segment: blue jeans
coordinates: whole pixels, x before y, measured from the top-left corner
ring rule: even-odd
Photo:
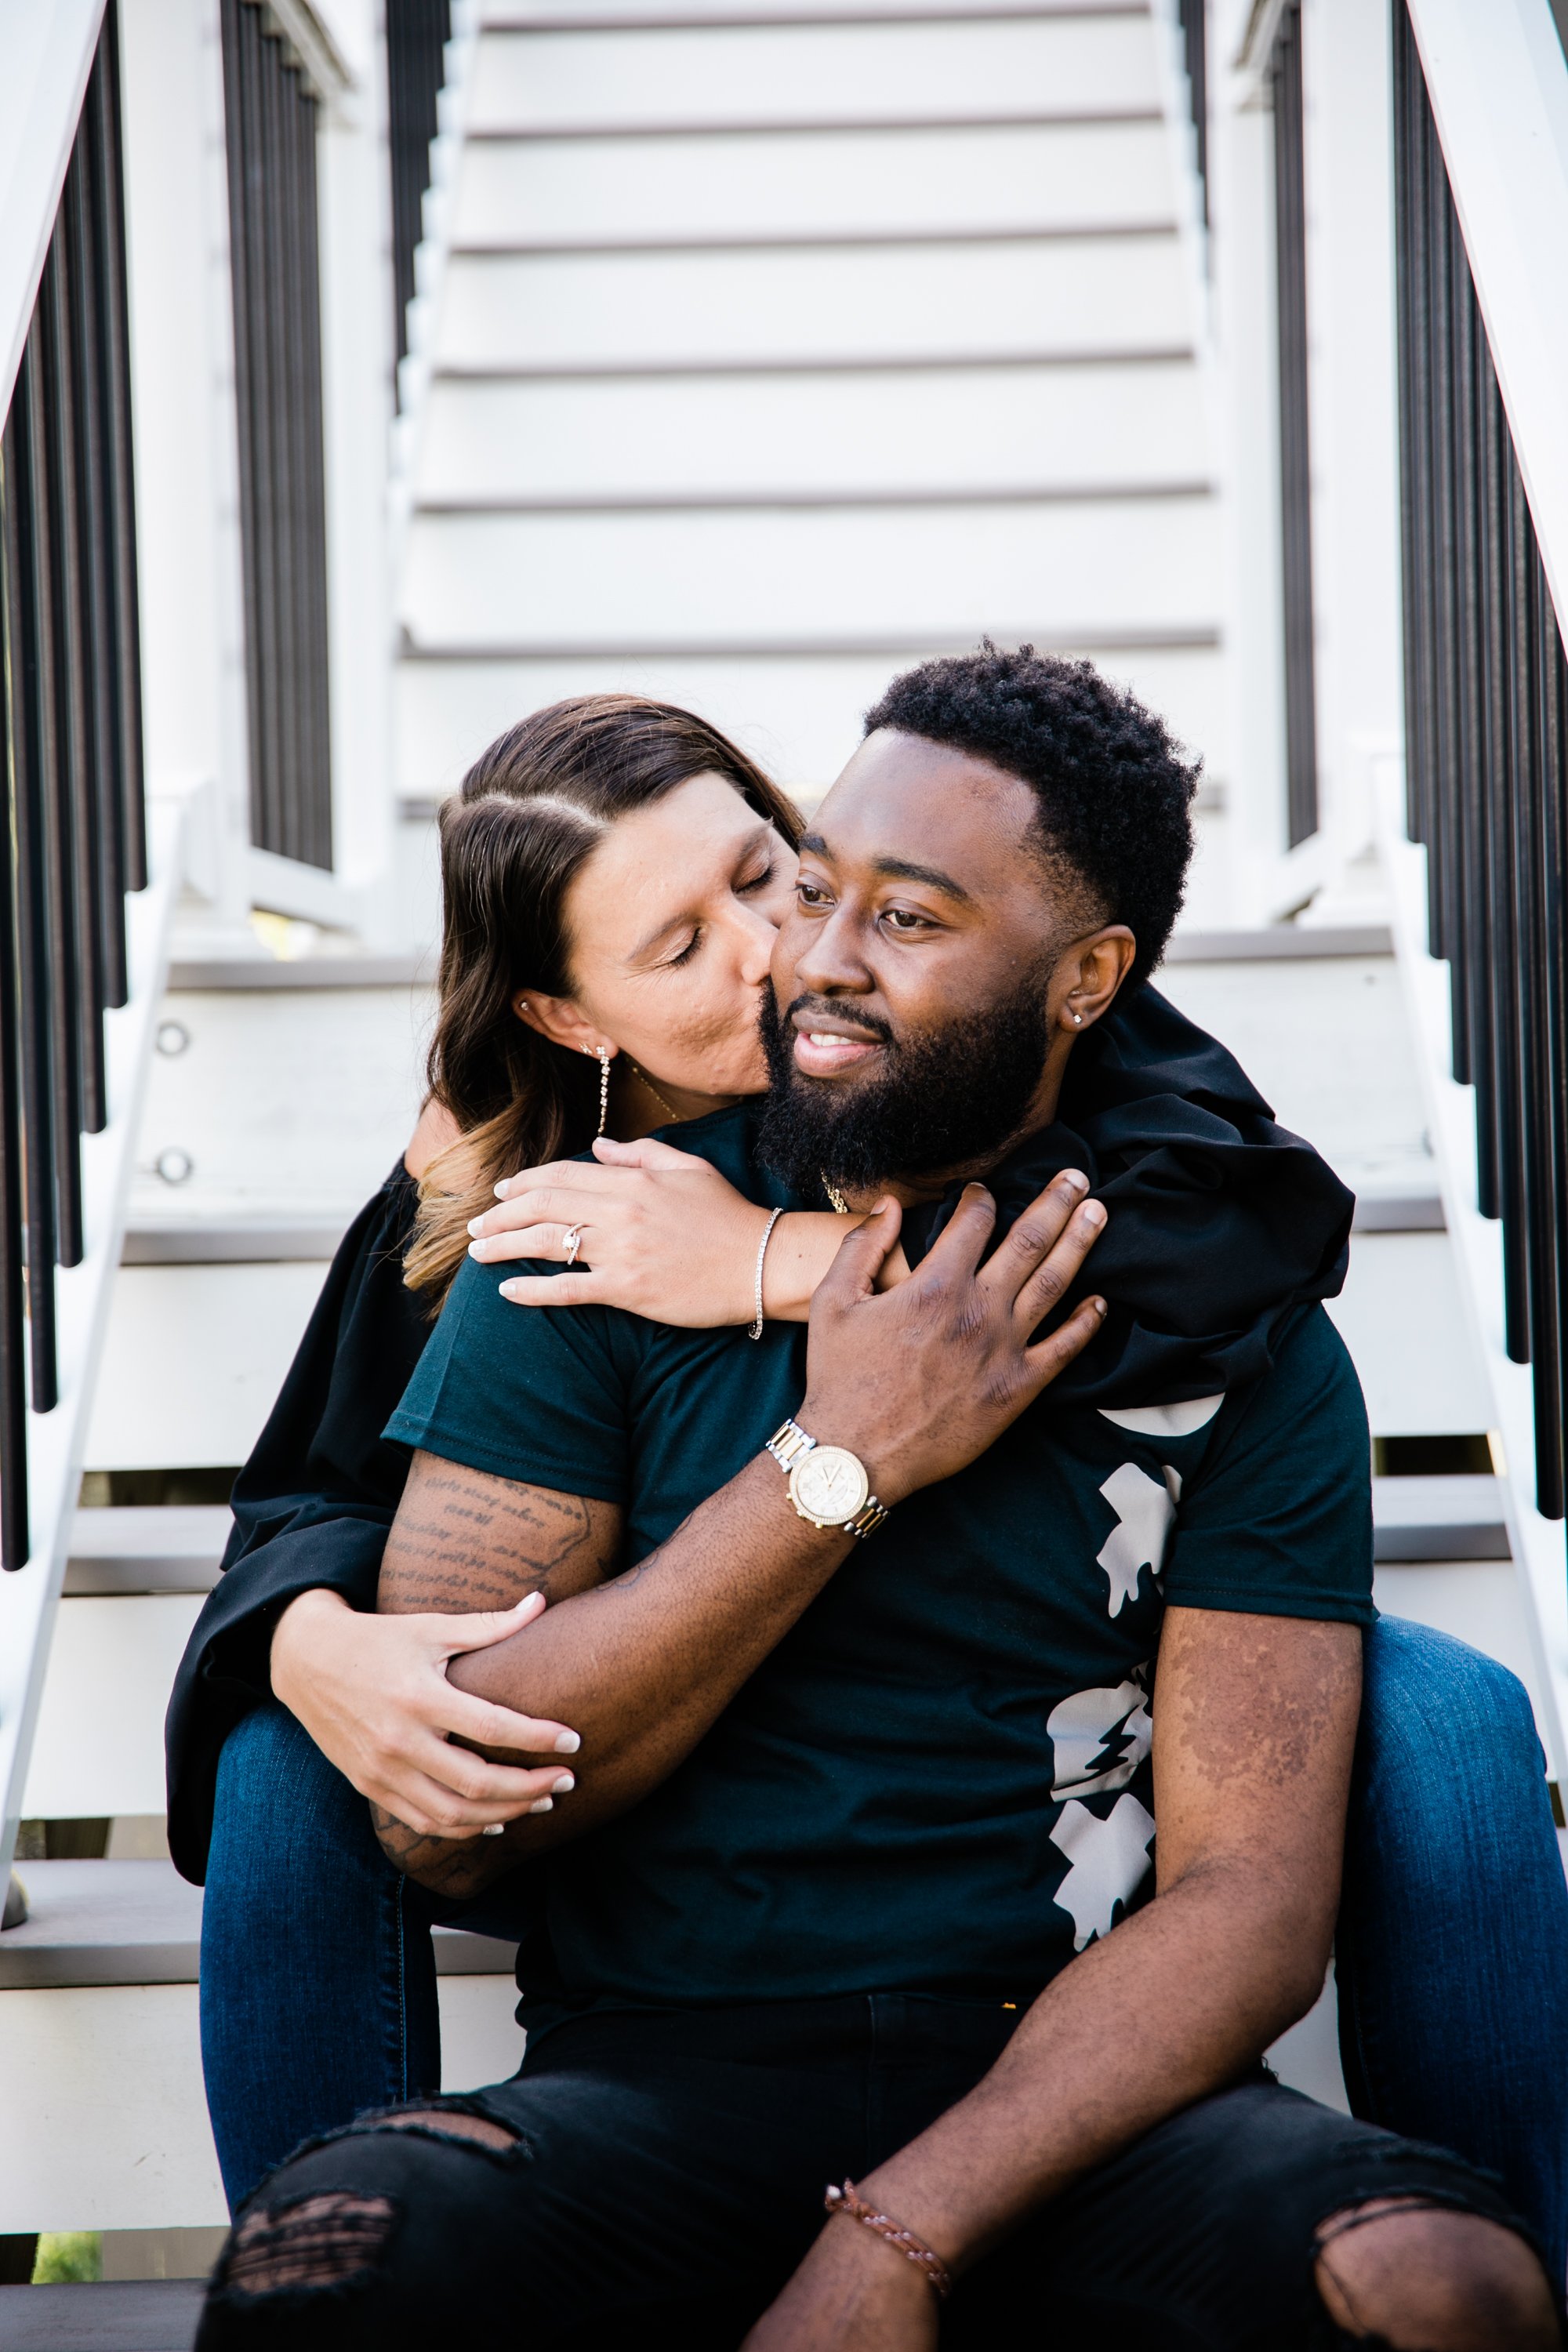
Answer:
[[[1519,1681],[1490,1659],[1428,1628],[1384,1617],[1367,1636],[1365,1696],[1348,1828],[1345,1893],[1337,1943],[1342,2052],[1352,2109],[1362,2118],[1447,2147],[1500,2177],[1514,2205],[1538,2231],[1560,2281],[1568,2257],[1568,1896],[1529,1702]],[[444,1906],[392,1870],[374,1839],[366,1806],[279,1704],[255,1711],[229,1736],[221,1762],[203,1925],[201,2015],[206,2093],[226,2192],[236,2205],[296,2144],[353,2116],[438,2088],[440,2066],[432,1920],[504,1933],[502,1905]]]

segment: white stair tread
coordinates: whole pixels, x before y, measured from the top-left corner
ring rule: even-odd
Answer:
[[[721,134],[639,142],[634,164],[615,139],[480,142],[465,150],[455,206],[454,242],[461,247],[632,246],[722,239],[942,234],[1162,225],[1175,217],[1171,149],[1163,122],[1128,125]]]
[[[1160,99],[1152,26],[1147,16],[974,19],[948,22],[763,26],[550,33],[487,32],[479,44],[468,105],[468,135],[566,132],[584,125],[621,129],[663,124],[737,128],[789,121],[812,123],[1132,111],[1158,112]]]
[[[29,1897],[30,1916],[23,1926],[0,1933],[0,1990],[195,1982],[197,1979],[203,1890],[184,1883],[169,1861],[59,1861],[23,1864],[17,1871]],[[513,1946],[464,1930],[438,1927],[434,1930],[437,1971],[448,1975],[510,1975]]]
[[[1374,1552],[1378,1562],[1421,1564],[1510,1559],[1510,1552],[1500,1481],[1491,1476],[1468,1474],[1374,1477],[1373,1482]]]
[[[679,499],[1014,491],[1021,488],[1085,496],[1205,482],[1207,462],[1196,365],[1183,358],[1159,364],[903,370],[893,373],[522,383],[438,382],[433,389],[417,489],[420,505]]]
[[[416,644],[433,650],[601,650],[615,646],[859,646],[871,629],[906,642],[1032,638],[1044,646],[1138,635],[1212,636],[1220,604],[1216,511],[1205,496],[1075,505],[965,505],[790,512],[770,508],[673,515],[418,517],[412,527],[401,613]]]
[[[74,1516],[64,1591],[71,1596],[208,1591],[216,1580],[219,1562],[233,1522],[226,1506],[121,1506],[78,1510]]]
[[[1194,335],[1189,287],[1171,234],[1159,233],[1078,239],[769,250],[552,255],[455,254],[442,293],[440,364],[452,369],[639,367],[1026,358],[1185,346]]]

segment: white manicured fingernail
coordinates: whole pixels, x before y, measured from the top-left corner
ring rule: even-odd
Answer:
[[[539,1814],[548,1812],[553,1809],[553,1799],[548,1795],[534,1801],[528,1809],[531,1814]]]
[[[468,1222],[466,1229],[471,1236],[478,1236],[481,1231],[482,1218],[478,1216]]]
[[[552,1790],[557,1793],[564,1793],[573,1790],[575,1785],[574,1776],[570,1773],[563,1773],[552,1782]]]
[[[505,1824],[499,1822],[484,1825],[481,1831],[481,1835],[487,1837],[500,1837],[503,1832]]]
[[[574,1754],[579,1751],[581,1745],[580,1736],[574,1731],[568,1730],[559,1735],[554,1744],[555,1752],[562,1754]]]

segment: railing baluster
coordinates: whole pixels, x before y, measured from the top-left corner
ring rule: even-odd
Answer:
[[[429,182],[429,149],[437,131],[437,98],[443,80],[443,51],[451,31],[449,0],[385,0],[393,232],[396,359],[400,362],[407,352],[407,306],[414,294],[414,255],[422,236],[422,199]],[[1198,76],[1194,71],[1192,19],[1196,16],[1201,73],[1203,0],[1181,0],[1195,120],[1199,113]],[[1205,125],[1198,121],[1200,173],[1205,169]]]
[[[325,502],[316,160],[318,102],[255,0],[221,0],[240,457],[252,840],[269,851],[330,870],[332,854]]]
[[[30,1550],[27,1479],[24,1139],[24,1032],[18,982],[26,983],[28,971],[17,933],[20,892],[14,863],[14,825],[0,822],[0,1569],[16,1570],[26,1563]],[[23,803],[29,787],[28,667],[24,647],[26,566],[22,537],[22,436],[14,408],[0,443],[0,625],[4,631],[3,661],[6,814]]]
[[[1281,546],[1284,635],[1287,832],[1292,848],[1316,833],[1319,823],[1311,515],[1301,19],[1299,0],[1290,0],[1281,18],[1271,63],[1274,121]]]
[[[122,870],[127,890],[138,893],[147,883],[142,720],[140,613],[136,548],[117,18],[116,0],[110,0],[89,89],[100,267],[100,318],[105,503],[114,578],[110,610],[114,680],[115,779],[119,795]],[[123,959],[123,911],[119,919],[119,956]],[[122,978],[120,994],[110,994],[110,1003],[124,1003]]]

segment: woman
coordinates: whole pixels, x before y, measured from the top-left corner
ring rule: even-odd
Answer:
[[[535,715],[483,757],[443,821],[447,925],[430,1112],[409,1155],[345,1241],[277,1411],[237,1486],[229,1570],[202,1614],[171,1710],[171,1841],[183,1870],[208,1880],[203,1959],[204,2062],[226,2182],[235,2200],[300,2137],[437,2084],[439,2067],[428,1926],[440,1906],[386,1866],[368,1826],[367,1794],[416,1829],[476,1834],[527,1806],[569,1801],[571,1726],[519,1726],[446,1683],[446,1658],[516,1630],[523,1616],[375,1618],[375,1575],[405,1464],[379,1436],[417,1356],[427,1309],[473,1242],[479,1253],[588,1259],[593,1273],[542,1279],[551,1304],[599,1296],[674,1321],[750,1321],[761,1217],[701,1164],[637,1139],[758,1089],[763,1077],[753,1021],[790,877],[795,814],[742,753],[689,715],[625,698],[595,698]],[[1509,1987],[1566,1967],[1568,1909],[1527,1703],[1511,1676],[1442,1637],[1385,1621],[1372,1634],[1340,1953],[1347,2073],[1359,2112],[1493,2164],[1562,2259],[1564,2069],[1542,2043],[1568,2002],[1509,2013]],[[826,1211],[782,1220],[763,1261],[767,1313],[801,1314],[844,1229]],[[526,1890],[519,1873],[461,1914],[466,1924],[517,1937]],[[1190,1060],[1195,1034],[1152,994],[1112,1014],[1121,1045],[1174,1023]],[[450,1745],[447,1734],[560,1755],[543,1772],[510,1771]],[[634,1150],[603,1147],[598,1163],[537,1168],[601,1130]],[[1256,1100],[1220,1049],[1198,1038],[1246,1121]],[[1278,1288],[1321,1296],[1315,1242]],[[1116,1301],[1106,1254],[1137,1222],[1114,1209],[1096,1277]],[[1080,1110],[1092,1119],[1098,1062],[1081,1055]],[[502,1211],[490,1208],[499,1181],[532,1163]],[[1479,2000],[1473,1954],[1489,1961]]]

